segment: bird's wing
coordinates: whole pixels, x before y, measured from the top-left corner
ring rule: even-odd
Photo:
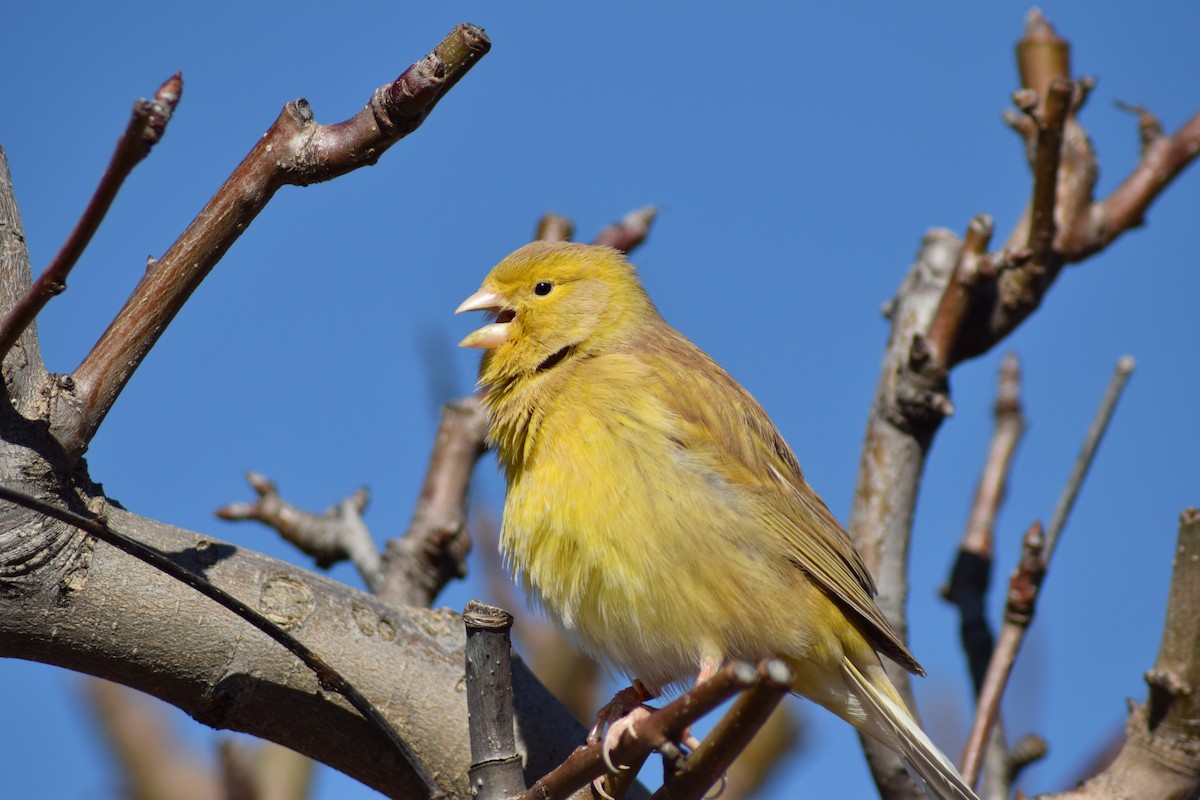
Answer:
[[[764,520],[767,532],[785,542],[788,556],[835,600],[863,623],[864,632],[876,648],[913,673],[925,673],[873,600],[876,586],[851,539],[816,492],[807,484],[793,452],[753,396],[692,343],[672,330],[645,358],[662,362],[650,365],[650,374],[662,377],[658,387],[660,400],[679,421],[677,444],[691,452],[691,463],[708,464],[719,479],[747,492],[756,500],[757,518]],[[671,368],[682,363],[687,369]]]

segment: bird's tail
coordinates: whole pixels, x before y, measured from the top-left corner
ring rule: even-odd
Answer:
[[[935,800],[978,800],[978,798],[953,765],[920,728],[906,708],[879,665],[879,681],[872,681],[847,658],[842,659],[842,670],[847,683],[860,703],[869,720],[865,731],[895,750],[903,759],[910,772]]]

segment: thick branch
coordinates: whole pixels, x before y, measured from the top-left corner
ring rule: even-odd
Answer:
[[[132,116],[117,145],[98,187],[80,219],[52,261],[19,304],[9,311],[0,328],[0,360],[12,348],[21,334],[51,299],[65,290],[67,277],[107,213],[125,179],[161,138],[182,93],[182,76],[177,72],[160,86],[153,101],[139,100],[134,103]]]
[[[489,49],[490,43],[480,28],[460,24],[432,53],[406,70],[396,81],[377,90],[365,109],[347,121],[329,126],[316,123],[306,101],[289,102],[274,123],[166,254],[148,270],[121,311],[72,375],[73,390],[52,416],[52,431],[67,452],[75,456],[82,453],[135,370],[189,296],[282,185],[305,185],[326,180],[375,162],[386,149],[416,128],[451,86]]]
[[[16,564],[0,563],[0,582],[11,598],[0,606],[0,655],[41,661],[124,683],[174,704],[207,725],[246,732],[280,743],[329,765],[392,797],[425,798],[418,781],[384,738],[338,696],[322,690],[314,676],[274,642],[181,583],[104,544],[99,543],[60,580],[44,574],[42,584],[16,583],[10,575]],[[466,798],[469,757],[466,702],[459,683],[463,680],[463,632],[458,616],[447,612],[400,608],[283,562],[110,508],[110,524],[131,534],[261,610],[313,650],[322,653],[383,712],[408,741],[449,796]],[[513,664],[517,725],[530,776],[542,774],[567,757],[572,742],[582,741],[585,732],[537,682],[521,662]],[[0,530],[25,531],[25,542],[53,535],[56,527],[29,515],[25,524],[14,524],[12,506],[5,507]]]

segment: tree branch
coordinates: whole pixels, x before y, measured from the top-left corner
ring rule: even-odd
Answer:
[[[384,735],[395,750],[405,759],[413,773],[431,795],[439,794],[433,778],[421,761],[391,724],[361,692],[316,652],[290,634],[285,620],[278,619],[273,607],[278,602],[293,602],[282,589],[279,598],[272,597],[264,614],[210,581],[200,572],[179,564],[162,553],[123,533],[112,529],[104,518],[89,518],[0,485],[0,498],[82,530],[176,580],[224,607],[281,645],[303,662],[315,675],[321,688],[336,691]]]
[[[182,93],[182,76],[177,72],[161,85],[152,101],[142,99],[135,102],[131,118],[117,145],[106,170],[84,213],[54,258],[23,299],[11,309],[0,326],[0,360],[8,353],[22,333],[52,298],[65,290],[67,277],[107,213],[125,179],[161,138]]]
[[[635,722],[632,732],[627,730],[610,753],[611,763],[627,765],[640,762],[653,750],[673,745],[682,738],[685,730],[694,722],[740,691],[756,684],[760,678],[755,669],[746,663],[733,663],[725,666],[710,679],[696,686],[666,706]],[[603,753],[604,743],[598,742],[577,749],[558,767],[535,783],[519,800],[557,800],[565,798],[606,772]]]
[[[230,521],[258,521],[276,530],[282,538],[314,558],[318,567],[327,568],[347,558],[355,565],[369,588],[373,589],[379,580],[380,556],[361,517],[369,501],[369,491],[363,487],[319,515],[298,508],[282,498],[275,483],[257,472],[249,471],[246,478],[258,497],[253,503],[229,503],[213,512],[217,517]]]
[[[245,732],[279,743],[329,765],[391,797],[429,798],[416,777],[384,737],[338,696],[328,692],[282,648],[238,618],[200,598],[193,589],[101,542],[75,559],[75,569],[59,579],[45,573],[57,566],[42,557],[25,555],[24,567],[41,562],[26,585],[13,580],[21,554],[0,546],[0,576],[9,599],[0,604],[0,656],[26,658],[121,682],[176,705],[206,725]],[[462,691],[464,634],[459,616],[447,612],[397,607],[281,561],[108,507],[110,523],[260,610],[315,652],[327,654],[332,664],[385,714],[450,797],[467,799],[468,738],[466,701]],[[512,665],[517,724],[528,776],[542,775],[568,756],[571,742],[583,741],[584,731],[518,660]],[[58,548],[65,527],[30,514],[27,523],[16,522],[12,505],[0,506],[0,530],[24,530],[24,540],[48,549]]]
[[[292,101],[166,254],[148,270],[108,329],[72,374],[72,386],[51,417],[51,429],[67,453],[77,458],[84,450],[136,368],[201,281],[282,185],[303,185],[328,180],[359,167],[374,164],[386,149],[419,126],[443,95],[489,50],[490,43],[480,28],[464,24],[455,28],[432,53],[413,65],[392,83],[380,88],[360,113],[341,123],[326,126],[315,122],[306,100]]]

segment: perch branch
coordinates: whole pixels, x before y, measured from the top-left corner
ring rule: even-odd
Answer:
[[[124,181],[136,166],[147,156],[163,135],[182,93],[182,76],[176,72],[159,87],[153,100],[140,99],[134,103],[131,118],[118,143],[96,190],[78,222],[54,258],[18,304],[12,308],[0,327],[0,360],[9,352],[23,332],[52,298],[65,290],[67,277],[106,215]]]
[[[653,795],[651,800],[697,800],[706,796],[706,792],[720,781],[733,762],[744,750],[791,688],[794,675],[782,661],[770,659],[759,665],[759,682],[739,695],[729,710],[700,744],[673,774],[668,775],[662,788]]]
[[[392,83],[378,89],[364,109],[349,120],[328,126],[314,122],[312,110],[304,100],[291,102],[171,248],[145,274],[120,312],[71,376],[73,389],[52,415],[51,430],[67,452],[76,457],[83,452],[134,371],[197,286],[282,185],[303,185],[329,180],[354,169],[375,163],[386,149],[419,126],[443,95],[489,50],[490,43],[479,27],[463,24],[456,27],[433,52],[410,67]]]
[[[759,677],[754,668],[744,663],[733,663],[725,666],[709,680],[696,686],[669,704],[636,722],[632,731],[626,731],[609,755],[614,764],[640,763],[650,751],[679,741],[687,727],[736,693],[757,684]],[[521,796],[520,800],[561,800],[606,772],[602,751],[604,742],[577,748],[564,763],[539,780]]]

